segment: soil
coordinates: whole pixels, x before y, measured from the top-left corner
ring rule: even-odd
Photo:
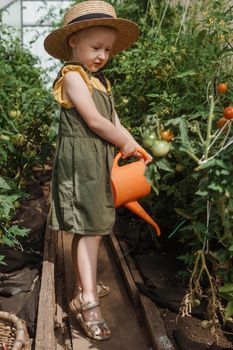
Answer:
[[[167,309],[160,309],[162,318],[163,318],[166,330],[169,338],[174,340],[174,334],[176,339],[176,344],[179,337],[181,343],[189,345],[189,350],[195,349],[195,345],[197,350],[207,349],[211,346],[215,346],[216,344],[216,349],[233,349],[232,337],[233,335],[224,333],[220,328],[216,330],[215,336],[212,336],[210,330],[201,328],[201,320],[193,316],[187,317],[177,317],[177,314],[172,312]],[[180,350],[180,347],[176,348]]]

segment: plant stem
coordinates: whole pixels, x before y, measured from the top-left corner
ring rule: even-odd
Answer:
[[[223,147],[225,143],[230,132],[231,126],[232,125],[228,125],[232,122],[229,120],[228,120],[221,129],[216,132],[213,136],[214,136],[214,138],[208,148],[209,151],[210,149],[216,141],[220,136],[225,128],[228,127],[227,133],[225,137],[223,142],[222,143],[222,147]]]
[[[199,138],[201,143],[202,143],[203,146],[205,142],[203,137],[201,133],[200,127],[197,121],[194,121],[193,123],[196,127],[197,128],[196,133],[197,134]]]
[[[170,0],[168,0],[165,7],[162,17],[160,21],[157,29],[157,34],[159,31],[163,21],[169,5],[170,4]]]
[[[200,164],[200,160],[191,152],[188,150],[184,150],[185,153],[199,165]]]
[[[175,45],[177,45],[177,41],[178,42],[182,27],[183,27],[185,20],[185,19],[189,5],[190,0],[187,0],[186,6],[184,11],[183,14],[181,22],[178,33],[175,43]]]
[[[211,139],[212,123],[214,116],[214,109],[215,105],[214,98],[212,95],[209,97],[210,101],[210,110],[208,118],[207,127],[207,132],[206,139],[204,147],[204,160],[207,160],[208,158],[209,149],[209,145],[211,141]]]

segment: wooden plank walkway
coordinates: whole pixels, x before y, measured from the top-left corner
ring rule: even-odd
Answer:
[[[111,293],[106,297],[101,300],[103,317],[107,320],[113,335],[110,340],[102,342],[89,340],[83,334],[76,319],[71,315],[69,315],[71,328],[72,348],[79,350],[86,350],[90,349],[95,350],[129,350],[133,349],[148,350],[153,348],[148,343],[148,337],[144,327],[138,323],[135,311],[127,293],[125,286],[114,259],[105,242],[102,242],[99,257],[99,264],[98,279],[103,281],[111,287]],[[67,293],[68,300],[70,300],[72,296],[73,284],[74,283],[73,278],[74,275],[71,260],[71,243],[73,235],[66,233],[62,235],[65,264],[65,270]]]
[[[43,266],[37,325],[37,331],[34,350],[59,350],[63,349],[70,350],[138,350],[175,350],[167,336],[165,328],[157,307],[150,299],[141,294],[136,286],[135,282],[142,282],[140,274],[134,264],[133,260],[128,254],[126,245],[122,242],[119,243],[113,234],[106,236],[101,244],[99,256],[99,264],[98,279],[110,286],[111,292],[107,297],[101,299],[102,312],[110,327],[113,335],[111,339],[104,342],[92,341],[85,337],[76,319],[68,310],[68,304],[72,296],[74,281],[74,275],[71,257],[71,250],[72,234],[58,232],[51,232],[46,224]]]

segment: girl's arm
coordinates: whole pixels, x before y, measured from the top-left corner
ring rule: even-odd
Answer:
[[[86,84],[81,76],[76,72],[67,72],[64,77],[63,90],[63,98],[68,98],[80,114],[88,126],[91,130],[102,138],[111,143],[117,146],[122,153],[124,158],[128,157],[136,152],[136,146],[133,141],[128,138],[123,132],[100,114],[97,109],[94,102],[92,97],[88,89]]]
[[[131,140],[137,149],[139,148],[143,149],[142,148],[137,142],[131,134],[121,123],[118,116],[116,111],[115,110],[116,127],[120,130]],[[140,160],[143,160],[144,162],[144,159],[141,153],[137,152],[135,152],[134,155],[135,156]],[[152,157],[151,155],[147,153],[148,152],[144,150],[148,155],[148,156],[150,159],[145,162],[147,164],[151,162],[153,158]]]

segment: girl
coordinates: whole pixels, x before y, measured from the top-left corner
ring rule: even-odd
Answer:
[[[99,297],[108,294],[109,288],[96,281],[98,251],[101,238],[111,232],[115,218],[115,212],[113,196],[111,189],[111,170],[114,153],[114,145],[118,148],[124,158],[134,155],[141,160],[142,155],[135,150],[140,147],[131,135],[121,124],[115,111],[109,82],[101,71],[111,57],[129,47],[138,39],[139,31],[138,26],[130,21],[117,18],[114,8],[104,1],[88,0],[74,6],[65,13],[63,27],[50,33],[45,40],[45,48],[48,53],[56,58],[67,62],[61,70],[53,86],[55,98],[61,106],[60,122],[56,157],[55,158],[52,185],[53,198],[52,203],[51,228],[75,233],[72,245],[72,255],[76,277],[76,295],[70,303],[70,307],[80,322],[86,334],[91,338],[102,340],[110,338],[111,332],[106,323],[101,316]]]

